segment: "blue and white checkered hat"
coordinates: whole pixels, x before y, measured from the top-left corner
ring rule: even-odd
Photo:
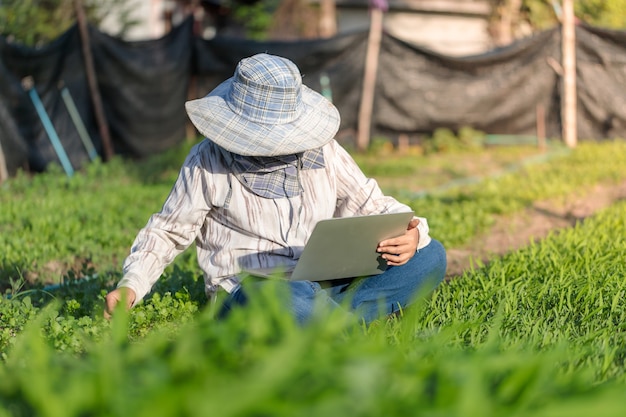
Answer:
[[[288,59],[268,54],[257,54],[240,61],[233,76],[222,83],[206,96],[186,103],[186,111],[192,122],[202,135],[229,151],[240,155],[251,156],[268,156],[289,155],[321,147],[333,139],[339,127],[340,115],[335,106],[320,94],[303,85],[300,72],[296,65]]]

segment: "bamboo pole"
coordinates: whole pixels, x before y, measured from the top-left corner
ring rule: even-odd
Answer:
[[[92,56],[90,48],[89,36],[86,18],[82,0],[74,0],[74,4],[81,38],[82,48],[85,65],[86,73],[97,122],[103,146],[103,160],[107,161],[111,159],[114,153],[107,121],[104,112],[101,98],[97,84],[97,80]]]
[[[371,21],[367,49],[365,67],[363,88],[359,113],[356,146],[358,151],[365,151],[369,145],[375,86],[378,65],[380,46],[382,35],[383,11],[375,7],[371,9]]]
[[[1,184],[6,180],[9,178],[8,170],[6,164],[6,160],[3,152],[1,142],[0,144],[0,184]]]
[[[195,37],[202,37],[201,28],[201,24],[199,24],[198,20],[200,4],[199,0],[192,0],[190,7],[189,12],[193,17],[192,35]],[[192,71],[189,78],[189,83],[187,87],[187,100],[197,99],[198,97],[197,77]],[[198,137],[198,133],[195,127],[189,118],[186,118],[185,131],[185,136],[188,143],[194,142]]]
[[[539,148],[544,152],[546,148],[545,125],[545,110],[542,104],[538,104],[536,107],[536,116],[537,144]]]
[[[319,29],[320,37],[327,38],[335,36],[337,32],[336,13],[336,7],[335,0],[320,0],[320,12]]]
[[[576,67],[575,44],[575,21],[573,4],[573,0],[563,0],[562,43],[563,90],[562,111],[562,133],[565,144],[572,149],[577,146],[577,118]]]

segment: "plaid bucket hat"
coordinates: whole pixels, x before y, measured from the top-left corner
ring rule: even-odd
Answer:
[[[189,118],[201,134],[223,148],[235,154],[247,156],[274,156],[294,154],[321,147],[333,139],[339,127],[340,117],[337,108],[320,94],[303,85],[300,72],[296,65],[288,59],[263,53],[242,59],[237,66],[234,76],[223,82],[203,98],[189,101],[185,105]]]

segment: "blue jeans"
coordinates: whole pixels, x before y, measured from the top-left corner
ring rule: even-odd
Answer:
[[[433,239],[430,244],[420,250],[404,265],[389,268],[381,274],[363,278],[338,280],[325,282],[323,287],[318,282],[304,281],[284,281],[284,285],[289,287],[289,292],[284,292],[291,295],[291,300],[287,301],[291,312],[299,323],[304,323],[311,317],[317,305],[325,305],[350,311],[366,323],[395,313],[409,305],[417,295],[431,292],[444,278],[447,264],[445,250],[439,241]],[[228,295],[217,316],[225,317],[233,307],[247,305],[249,293],[270,282],[265,279],[247,283],[234,292]]]

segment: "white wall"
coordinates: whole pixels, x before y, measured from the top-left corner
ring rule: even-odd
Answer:
[[[483,0],[414,0],[394,1],[389,1],[391,8],[384,14],[384,26],[386,31],[395,37],[411,43],[416,44],[446,55],[460,56],[478,54],[493,48],[493,44],[488,32],[488,24],[489,4]],[[367,29],[369,25],[369,13],[365,2],[344,0],[337,3],[338,32],[342,33]]]
[[[164,0],[127,0],[128,6],[132,8],[132,18],[139,21],[140,23],[132,27],[124,37],[124,40],[132,41],[153,39],[162,37],[165,33],[166,27],[163,18],[165,9],[169,2]],[[104,32],[114,35],[119,34],[120,27],[119,16],[112,12],[102,23],[100,29]]]
[[[487,20],[480,18],[475,18],[447,15],[412,15],[391,13],[385,17],[384,25],[389,34],[408,42],[416,44],[446,55],[460,56],[477,54],[492,48],[492,43],[487,31]]]

